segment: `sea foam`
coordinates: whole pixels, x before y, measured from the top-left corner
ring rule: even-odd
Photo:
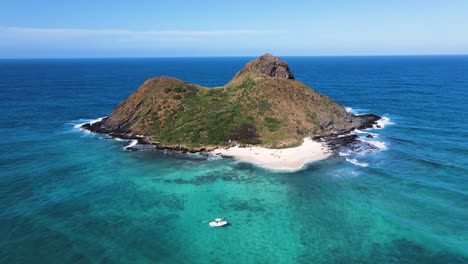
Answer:
[[[373,128],[376,129],[383,129],[386,125],[390,125],[395,124],[390,120],[391,119],[387,117],[383,117],[377,121],[377,124],[373,125]]]
[[[339,156],[346,157],[346,156],[350,156],[351,154],[347,152],[341,151],[337,154],[339,154]]]
[[[388,150],[387,143],[382,141],[373,141],[370,140],[366,141],[366,142],[376,147],[381,150]]]
[[[394,124],[389,117],[383,117],[374,124],[372,128],[360,130],[356,129],[350,133],[358,136],[364,147],[359,147],[355,149],[341,150],[338,154],[339,156],[344,157],[346,161],[358,166],[365,167],[369,166],[369,163],[360,161],[355,157],[365,157],[365,155],[377,152],[382,151],[388,150],[388,143],[377,139],[380,135],[377,133],[375,133],[375,129],[382,129],[388,125]],[[358,115],[363,114],[365,111],[361,109],[355,109],[351,107],[345,107],[346,111],[353,114]],[[367,135],[373,136],[367,139]],[[373,132],[369,132],[369,130],[374,130]],[[366,143],[368,147],[365,147]]]
[[[134,140],[136,139],[132,140],[131,139],[131,143],[123,148],[125,150],[129,150],[129,148],[133,147],[138,144],[138,140]]]
[[[220,160],[224,158],[220,155],[212,154],[210,153],[208,156],[207,160],[210,161]]]
[[[346,162],[347,161],[355,165],[363,167],[366,167],[370,164],[366,163],[357,161],[356,159],[346,158]]]
[[[83,125],[88,123],[92,125],[93,124],[101,121],[108,116],[104,116],[106,117],[102,117],[95,119],[80,119],[76,121],[80,123],[73,125],[74,129],[76,129],[90,133],[89,132],[89,131],[85,129],[82,128]],[[75,123],[74,121],[73,123]]]
[[[363,112],[367,111],[364,109],[357,109],[350,107],[344,107],[347,112],[352,114],[359,115],[363,114]]]
[[[364,134],[368,135],[369,134],[373,136],[374,138],[378,137],[378,134],[377,133],[373,133],[365,131],[359,130],[360,129],[356,129],[353,131],[357,134]]]

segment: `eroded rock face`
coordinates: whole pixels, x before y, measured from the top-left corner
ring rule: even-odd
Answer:
[[[266,54],[246,64],[242,70],[238,72],[234,78],[239,77],[243,75],[249,74],[253,74],[258,76],[262,76],[275,77],[289,79],[294,79],[294,76],[291,71],[287,63],[276,57],[270,54]]]

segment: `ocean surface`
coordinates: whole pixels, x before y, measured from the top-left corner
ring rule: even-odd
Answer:
[[[297,79],[334,99],[355,113],[373,113],[386,117],[383,128],[363,131],[358,134],[377,148],[372,151],[341,151],[336,157],[310,164],[306,169],[291,173],[277,173],[230,159],[214,159],[203,156],[160,151],[152,152],[131,152],[124,149],[131,142],[105,139],[105,135],[95,135],[77,129],[77,125],[107,115],[149,77],[164,75],[207,86],[223,86],[250,58],[93,59],[21,60],[0,60],[0,207],[0,263],[468,263],[468,56],[404,56],[400,57],[285,57]],[[224,228],[209,228],[208,221],[223,216],[232,224]],[[369,132],[377,136],[372,139],[364,138]]]

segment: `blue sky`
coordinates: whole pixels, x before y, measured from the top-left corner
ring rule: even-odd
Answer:
[[[87,1],[29,1],[2,1],[0,8],[0,58],[23,58],[118,57],[169,57],[202,56],[254,56],[269,52],[281,56],[364,55],[468,54],[468,0],[437,1],[433,0],[381,1],[371,0],[341,1],[336,0],[322,1],[279,1],[275,0],[263,1],[246,0],[228,1],[121,1],[117,0]]]

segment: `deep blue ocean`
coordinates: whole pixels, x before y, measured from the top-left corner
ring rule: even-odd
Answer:
[[[66,59],[0,60],[0,211],[0,263],[468,263],[468,56],[397,56],[393,57],[285,57],[297,79],[334,99],[356,113],[374,113],[387,118],[384,128],[364,131],[363,135],[373,133],[376,137],[369,140],[378,150],[358,153],[343,152],[333,158],[310,164],[306,169],[291,173],[273,172],[231,159],[209,160],[202,156],[160,151],[150,152],[130,152],[123,149],[130,142],[105,139],[104,135],[86,133],[76,128],[78,124],[108,115],[123,100],[148,78],[163,75],[176,77],[186,81],[211,87],[225,84],[250,58]],[[210,228],[206,222],[222,215],[232,224],[224,228]]]

